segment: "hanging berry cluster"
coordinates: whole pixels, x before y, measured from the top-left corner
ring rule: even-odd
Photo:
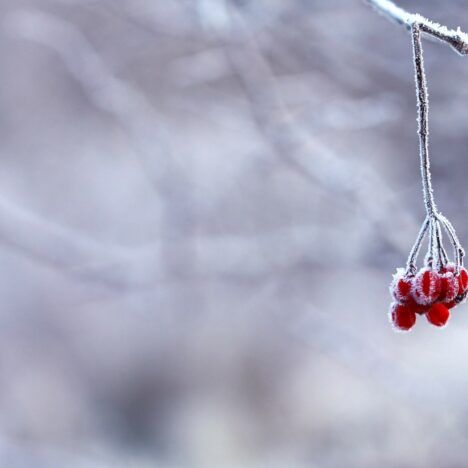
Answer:
[[[450,309],[466,299],[468,291],[468,272],[462,266],[458,272],[456,264],[448,262],[437,267],[432,264],[428,263],[416,273],[402,269],[398,269],[390,288],[395,301],[391,304],[390,317],[395,328],[399,330],[410,330],[416,322],[416,314],[425,315],[430,323],[437,326],[444,326],[448,321],[450,314]]]
[[[427,214],[420,231],[408,257],[406,268],[398,268],[390,287],[390,291],[394,300],[390,307],[390,319],[395,329],[403,331],[411,329],[415,323],[417,315],[425,315],[430,323],[437,326],[445,326],[450,316],[450,309],[463,302],[468,294],[468,272],[463,266],[464,251],[452,225],[437,209],[432,191],[428,141],[428,104],[427,87],[422,52],[420,26],[415,22],[412,26],[412,34],[418,114],[421,172],[425,205]],[[423,267],[418,270],[416,263],[421,246],[427,235],[428,239],[428,248]],[[453,261],[450,261],[443,244],[443,232],[453,245]]]

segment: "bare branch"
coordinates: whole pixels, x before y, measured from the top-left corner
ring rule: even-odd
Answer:
[[[444,26],[434,22],[418,14],[412,14],[399,7],[389,0],[364,0],[382,14],[399,24],[405,26],[409,31],[415,25],[419,26],[420,30],[427,35],[437,39],[448,44],[461,55],[468,55],[468,34],[461,31],[459,27],[455,30],[449,29]]]

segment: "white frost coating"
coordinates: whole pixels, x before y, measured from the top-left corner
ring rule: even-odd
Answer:
[[[456,270],[456,265],[452,262],[448,262],[444,267],[446,271],[454,273]]]
[[[416,261],[422,242],[424,239],[430,224],[430,220],[427,216],[419,232],[416,240],[411,250],[407,261],[406,272],[414,275],[416,272]]]
[[[411,278],[408,277],[404,268],[397,268],[397,272],[393,274],[393,279],[389,287],[390,293],[395,300],[400,303],[403,303],[408,300],[411,293],[412,285],[411,285],[409,295],[402,295],[398,287],[398,283],[401,279],[405,279],[409,282],[412,283]]]
[[[438,297],[440,293],[440,280],[438,277],[436,272],[430,268],[426,267],[427,268],[422,268],[415,278],[413,282],[412,289],[413,296],[417,303],[424,305],[429,305],[433,303]],[[429,289],[427,293],[423,290],[423,283],[426,272],[430,274]]]
[[[465,254],[464,250],[461,245],[457,235],[454,228],[447,218],[446,218],[440,213],[438,213],[437,216],[438,219],[444,228],[452,243],[454,250],[454,254],[456,262],[456,274],[459,274],[461,266],[463,268],[463,258]]]
[[[435,204],[431,180],[429,149],[429,119],[429,104],[427,86],[420,33],[420,26],[414,22],[411,29],[412,31],[413,56],[414,64],[418,114],[418,129],[420,156],[420,167],[423,186],[424,200],[426,206],[427,216],[431,218],[438,212]],[[434,225],[431,223],[430,238],[432,242],[433,234]],[[433,246],[431,241],[431,256]]]
[[[400,24],[405,24],[409,26],[414,22],[416,15],[411,14],[396,5],[392,2],[388,0],[367,0],[371,5],[381,13]]]
[[[455,30],[446,27],[430,20],[418,14],[412,14],[399,7],[389,0],[366,0],[366,2],[375,8],[379,12],[394,21],[409,28],[415,24],[419,26],[422,32],[432,38],[435,38],[450,45],[455,50],[462,55],[468,54],[468,34],[464,33],[458,26]]]
[[[444,289],[443,293],[445,294],[443,298],[444,302],[450,302],[455,299],[458,294],[458,289],[459,285],[458,280],[453,273],[453,272],[449,271],[441,275],[441,281]]]

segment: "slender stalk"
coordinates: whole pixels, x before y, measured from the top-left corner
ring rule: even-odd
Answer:
[[[420,31],[420,26],[415,23],[412,26],[413,52],[417,100],[418,106],[418,127],[420,154],[420,160],[421,174],[423,185],[424,199],[428,216],[433,216],[437,211],[434,199],[431,180],[429,152],[428,139],[429,135],[428,122],[429,105],[427,87],[422,50]]]
[[[449,220],[443,216],[440,212],[436,216],[439,220],[444,228],[453,245],[454,253],[456,263],[456,267],[457,275],[463,264],[463,258],[465,254],[464,250],[461,245],[455,230]]]
[[[416,260],[420,250],[422,242],[426,234],[430,224],[430,219],[428,216],[424,221],[419,232],[416,240],[411,250],[407,261],[406,270],[407,273],[413,275],[417,272],[416,266]]]
[[[428,250],[426,254],[425,261],[425,265],[430,267],[431,268],[433,267],[434,259],[436,258],[435,245],[436,245],[435,238],[435,228],[434,217],[433,217],[428,218],[430,219],[428,234]]]
[[[438,258],[437,269],[439,270],[448,262],[448,258],[447,254],[443,245],[441,228],[440,223],[440,221],[437,217],[435,221],[436,230],[436,234],[437,250]]]

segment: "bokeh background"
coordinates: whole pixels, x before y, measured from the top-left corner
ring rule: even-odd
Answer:
[[[467,467],[468,409],[468,305],[457,307],[447,328],[439,331],[420,318],[411,334],[394,334],[387,320],[389,280],[396,267],[403,266],[424,216],[418,161],[415,97],[409,35],[356,0],[4,0],[0,1],[0,465],[9,467],[42,468],[159,467],[164,468]],[[431,100],[431,143],[436,201],[468,245],[466,173],[468,169],[468,62],[443,45],[424,41]],[[413,1],[399,3],[448,25],[468,29],[466,1]]]

